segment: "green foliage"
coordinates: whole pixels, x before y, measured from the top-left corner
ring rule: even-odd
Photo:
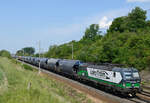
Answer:
[[[114,18],[114,22],[113,20],[111,27],[110,25],[109,31],[111,32],[115,31],[124,32],[125,28],[125,22],[127,21],[125,21],[127,17],[119,17],[115,19]],[[123,24],[124,24],[124,25],[123,26]]]
[[[39,57],[39,53],[37,53],[33,56],[35,57]]]
[[[0,86],[3,82],[4,76],[3,77],[4,74],[2,70],[0,68]]]
[[[77,45],[77,42],[75,41],[71,41],[71,42],[64,44],[63,44],[59,46],[56,45],[50,46],[49,51],[47,53],[46,52],[44,56],[46,57],[57,58],[70,58],[71,60],[72,50],[72,44],[74,48],[74,51],[78,50],[76,49]]]
[[[0,56],[5,57],[11,58],[11,55],[9,51],[5,50],[1,50],[0,52]]]
[[[16,55],[20,56],[27,55],[25,56],[33,55],[35,52],[35,48],[31,47],[24,47],[26,48],[22,48],[22,49],[17,51],[16,54]]]
[[[24,69],[33,71],[33,68],[30,66],[26,64],[23,64],[23,67]]]
[[[32,55],[35,53],[35,49],[32,47],[26,47],[21,50],[23,50],[25,54]]]
[[[83,37],[83,39],[94,41],[98,38],[102,38],[101,37],[99,29],[99,25],[97,24],[91,24],[89,28],[86,29],[85,34]]]
[[[131,11],[132,12],[128,14],[128,16],[119,17],[115,19],[112,23],[112,24],[109,29],[108,32],[116,32],[114,31],[122,32],[126,31],[133,32],[137,32],[138,29],[146,29],[144,28],[148,27],[149,23],[146,22],[146,11],[145,11],[138,7],[137,7]]]
[[[23,56],[24,52],[23,54],[23,50],[18,50],[16,53],[16,55],[21,56]]]
[[[128,14],[129,22],[128,21],[127,25],[129,29],[129,31],[133,32],[137,31],[138,28],[145,28],[146,24],[146,11],[145,11],[138,7],[136,7],[136,8],[132,10],[132,12]]]
[[[150,26],[150,20],[148,20],[146,24],[149,28]]]
[[[101,61],[105,62],[118,63],[124,64],[128,66],[132,66],[138,68],[138,69],[142,69],[146,68],[149,64],[148,62],[148,58],[150,55],[150,34],[138,35],[134,33],[124,32],[124,33],[117,35],[114,37],[110,36],[108,37],[107,35],[107,40],[105,41],[103,41],[102,48],[102,50],[100,54]],[[114,35],[116,34],[111,34]]]
[[[72,51],[71,50],[71,46],[67,46],[73,44],[74,46],[74,59],[78,59],[87,62],[104,62],[124,64],[126,66],[135,67],[139,69],[139,70],[146,69],[148,68],[150,71],[150,22],[148,19],[146,22],[146,11],[145,11],[138,7],[137,7],[131,11],[127,16],[119,17],[115,19],[114,20],[107,33],[103,36],[101,36],[99,30],[99,25],[95,24],[90,25],[90,27],[86,29],[85,34],[81,40],[77,41],[73,41],[65,44],[59,45],[60,46],[56,45],[50,47],[48,52],[45,55],[46,57],[61,58],[71,59],[71,55]]]

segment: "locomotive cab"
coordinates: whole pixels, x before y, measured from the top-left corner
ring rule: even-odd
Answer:
[[[122,70],[122,74],[123,80],[122,81],[123,87],[126,93],[127,92],[129,94],[134,94],[134,95],[138,92],[140,91],[140,83],[141,81],[140,76],[138,70],[134,68],[128,69],[127,70],[126,68]]]

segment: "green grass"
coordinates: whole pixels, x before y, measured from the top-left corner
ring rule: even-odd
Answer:
[[[0,68],[0,86],[2,84],[3,80],[3,72]]]
[[[30,66],[26,64],[24,64],[22,65],[24,69],[33,71],[33,68]]]
[[[88,99],[85,94],[77,92],[76,90],[65,84],[57,81],[51,78],[46,75],[38,75],[38,72],[29,66],[27,65],[22,65],[21,63],[17,63],[17,62],[11,59],[3,58],[0,57],[0,82],[3,81],[4,81],[3,85],[5,85],[0,88],[0,103],[91,103],[91,100]],[[26,89],[28,88],[29,81],[31,84],[30,89]],[[5,81],[4,79],[5,77]]]

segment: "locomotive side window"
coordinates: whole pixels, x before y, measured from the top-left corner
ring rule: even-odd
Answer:
[[[133,76],[134,78],[138,78],[139,77],[139,73],[137,72],[133,72]]]
[[[116,72],[115,73],[114,71],[113,76],[116,77]]]
[[[131,79],[132,77],[132,76],[131,72],[126,72],[128,71],[124,72],[125,78],[127,79]]]

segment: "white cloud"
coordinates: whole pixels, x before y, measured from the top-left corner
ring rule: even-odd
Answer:
[[[150,2],[150,0],[127,0],[127,2]]]
[[[112,23],[111,19],[110,22],[106,16],[104,16],[99,22],[100,29],[101,28],[108,28]]]

